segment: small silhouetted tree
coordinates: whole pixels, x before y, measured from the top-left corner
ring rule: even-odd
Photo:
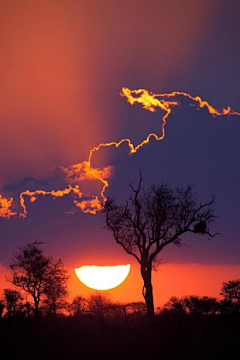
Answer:
[[[8,281],[12,283],[16,287],[20,289],[32,298],[34,314],[39,316],[39,308],[41,303],[45,300],[49,301],[50,308],[54,302],[54,299],[58,296],[57,302],[59,303],[63,294],[65,296],[67,277],[61,260],[54,261],[52,257],[44,255],[43,250],[40,246],[40,242],[33,242],[35,243],[30,243],[25,246],[20,248],[18,253],[14,254],[13,260],[10,266],[11,271],[11,275]]]
[[[176,314],[186,314],[185,305],[183,299],[179,299],[178,297],[174,296],[173,295],[165,305],[164,304],[163,312],[170,312]]]
[[[196,296],[191,295],[182,299],[183,305],[184,303],[184,308],[187,313],[193,315],[200,315],[198,314],[205,315],[214,315],[218,314],[220,307],[220,305],[216,298],[205,296],[202,297]]]
[[[164,306],[163,312],[167,311],[176,314],[202,315],[217,315],[220,309],[220,305],[216,298],[205,296],[201,297],[192,295],[190,296],[186,296],[182,298],[178,298],[174,296],[170,298],[170,299]]]
[[[240,313],[240,279],[235,279],[237,280],[231,280],[222,284],[221,293],[219,294],[223,296],[222,307],[222,312],[225,313]]]
[[[78,295],[78,296],[75,297],[69,305],[69,311],[71,316],[79,316],[83,314],[87,309],[87,300],[83,297]]]
[[[104,210],[105,212],[106,227],[112,232],[117,243],[122,246],[125,251],[136,259],[140,266],[141,275],[144,283],[142,292],[146,303],[148,316],[153,318],[154,314],[154,307],[152,283],[152,270],[159,254],[165,247],[172,243],[178,246],[182,245],[181,244],[182,235],[187,233],[207,235],[211,237],[217,235],[210,233],[209,226],[215,219],[212,207],[214,203],[214,197],[208,202],[204,204],[197,204],[196,198],[192,186],[181,188],[172,189],[168,184],[163,184],[159,186],[153,185],[146,191],[141,188],[142,182],[141,172],[138,186],[136,189],[130,184],[132,194],[124,206],[116,203],[115,199],[110,198],[106,201]]]
[[[87,298],[87,310],[96,314],[102,317],[109,316],[115,307],[114,303],[105,295],[97,292],[92,294]]]
[[[44,298],[43,303],[45,312],[49,315],[56,315],[60,312],[67,308],[67,303],[68,291],[67,286],[69,277],[68,272],[63,263],[61,259],[57,261],[51,263],[48,275],[48,280],[45,286],[44,293]]]
[[[3,293],[4,297],[4,303],[7,311],[6,316],[9,318],[18,315],[22,312],[23,308],[23,299],[20,293],[21,292],[16,291],[12,289],[4,289]]]
[[[100,292],[96,292],[92,294],[87,298],[86,307],[86,312],[92,313],[96,315],[101,321],[103,325],[105,325],[105,321],[108,317],[108,319],[118,316],[119,312],[122,312],[122,307],[119,303],[111,301],[107,295],[99,293]]]
[[[142,316],[146,315],[147,312],[146,305],[144,302],[132,302],[124,304],[124,306],[126,313],[133,315],[138,315]]]

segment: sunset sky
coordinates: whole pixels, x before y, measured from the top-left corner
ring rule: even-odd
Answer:
[[[233,111],[240,112],[240,72],[239,61],[240,5],[237,1],[215,0],[150,1],[86,0],[1,0],[0,5],[0,80],[0,216],[0,291],[5,286],[4,277],[14,252],[27,243],[37,240],[43,242],[46,254],[62,257],[71,274],[71,293],[88,295],[89,291],[76,278],[73,268],[85,265],[101,265],[132,264],[132,269],[126,281],[110,293],[117,301],[140,301],[142,286],[137,263],[116,244],[111,234],[104,227],[104,216],[100,211],[95,214],[81,212],[81,205],[100,197],[102,181],[85,177],[72,179],[67,176],[73,165],[87,161],[91,149],[99,144],[129,138],[135,146],[153,132],[161,135],[163,111],[159,109],[153,113],[145,110],[138,104],[132,106],[120,95],[123,86],[132,89],[144,88],[156,94],[177,91],[199,96],[220,111],[230,106]],[[91,166],[106,172],[109,185],[104,194],[124,203],[130,194],[129,183],[137,184],[141,169],[146,189],[150,183],[160,184],[167,182],[175,187],[193,183],[199,202],[208,202],[214,194],[216,201],[214,208],[217,218],[211,230],[221,233],[210,241],[207,237],[189,235],[183,238],[183,247],[169,246],[159,255],[163,262],[153,279],[156,306],[165,303],[171,295],[199,294],[217,296],[223,281],[240,277],[240,240],[239,235],[240,213],[240,116],[234,115],[213,117],[205,108],[199,110],[185,98],[180,98],[181,103],[167,119],[165,139],[158,141],[153,139],[136,153],[130,155],[127,145],[101,149],[93,155]],[[40,190],[48,192],[66,189],[69,185],[78,186],[84,197],[76,204],[73,192],[63,196],[39,195],[35,198],[25,197],[27,216],[23,217],[19,199],[20,192]],[[2,199],[12,199],[11,216],[5,216]]]

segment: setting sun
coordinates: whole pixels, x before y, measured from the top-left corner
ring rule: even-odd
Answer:
[[[116,287],[120,285],[127,277],[130,271],[130,264],[125,265],[107,266],[88,266],[86,265],[79,268],[75,268],[75,272],[80,281],[88,287],[97,290],[108,290]]]

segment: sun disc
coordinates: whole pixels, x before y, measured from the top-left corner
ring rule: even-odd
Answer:
[[[80,281],[85,285],[90,288],[97,290],[108,290],[116,287],[120,285],[127,277],[130,271],[130,264],[125,265],[105,266],[85,265],[79,268],[75,268],[75,272]]]

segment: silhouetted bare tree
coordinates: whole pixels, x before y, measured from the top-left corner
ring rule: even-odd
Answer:
[[[114,199],[110,198],[105,203],[106,226],[112,233],[117,243],[121,245],[126,252],[134,257],[140,265],[141,275],[143,279],[143,295],[146,303],[148,316],[153,318],[154,314],[154,308],[152,284],[152,269],[159,253],[168,245],[173,243],[179,246],[181,243],[181,236],[186,233],[201,234],[206,234],[212,237],[216,235],[210,233],[209,226],[215,218],[212,207],[214,203],[214,197],[208,202],[204,204],[197,204],[194,192],[192,186],[181,188],[172,189],[168,184],[163,184],[159,186],[152,185],[146,192],[141,188],[142,182],[141,172],[138,186],[136,189],[130,184],[132,190],[132,194],[125,205],[118,205]]]
[[[61,301],[66,294],[66,283],[68,278],[62,262],[61,260],[55,261],[51,257],[45,256],[39,242],[34,242],[20,248],[18,253],[14,254],[14,258],[10,266],[11,272],[11,277],[8,279],[13,285],[22,290],[28,295],[30,295],[33,301],[33,307],[35,315],[39,315],[39,305],[44,300],[48,303],[49,307],[54,308],[53,312],[55,312]]]

